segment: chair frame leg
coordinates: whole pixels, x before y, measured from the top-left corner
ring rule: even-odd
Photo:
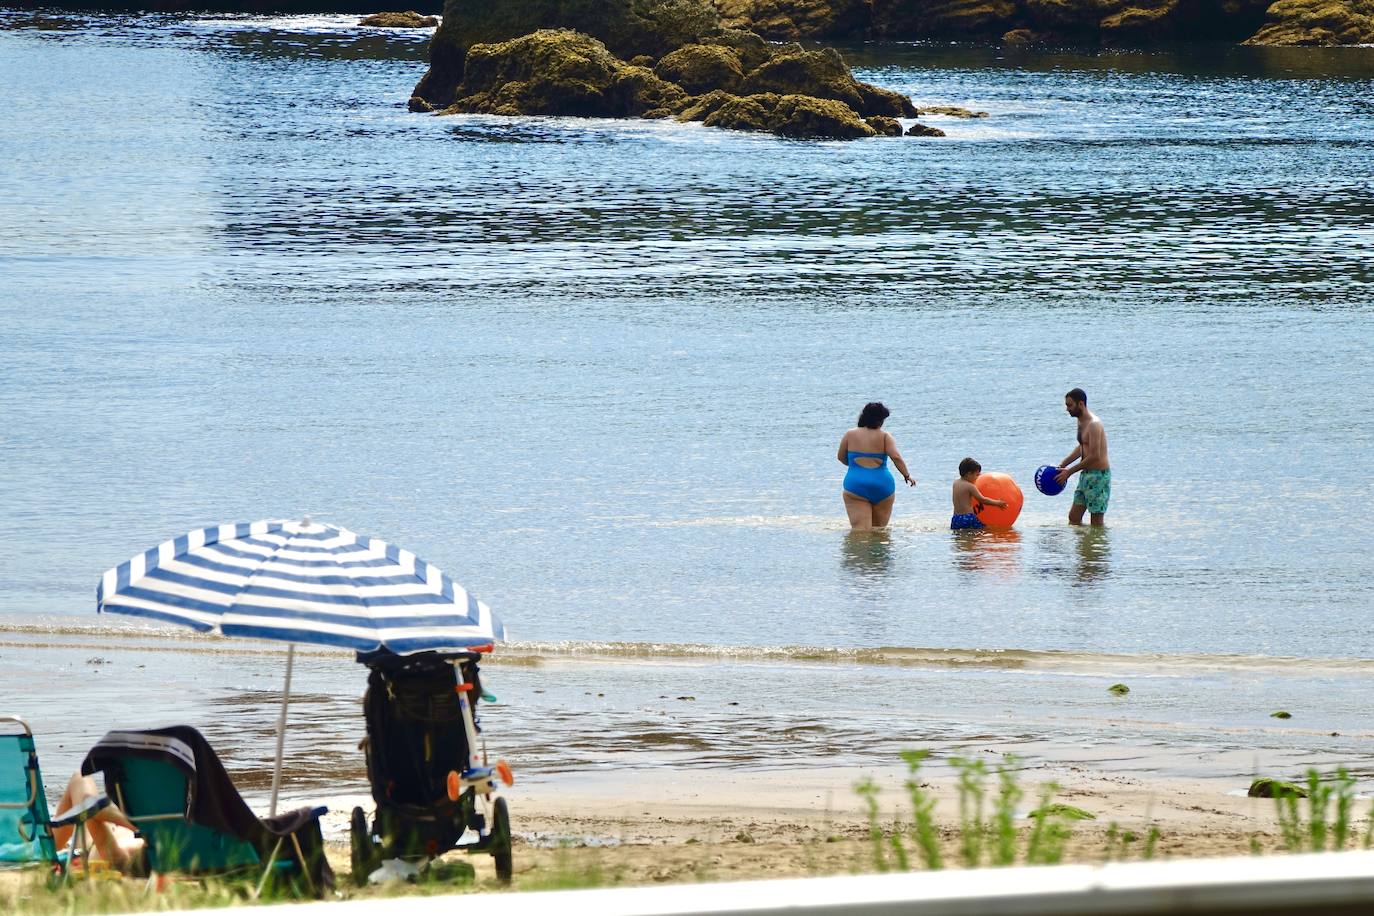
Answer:
[[[272,872],[275,862],[283,844],[285,837],[278,839],[268,860],[264,868],[262,875],[253,895],[254,900],[259,899],[267,881]]]

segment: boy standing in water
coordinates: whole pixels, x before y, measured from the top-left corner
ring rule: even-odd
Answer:
[[[1108,458],[1107,439],[1101,420],[1088,410],[1086,393],[1080,388],[1074,388],[1065,395],[1065,408],[1069,415],[1076,419],[1078,445],[1060,465],[1056,480],[1063,485],[1075,472],[1081,476],[1074,494],[1068,521],[1073,525],[1081,525],[1085,511],[1089,512],[1092,526],[1102,526],[1111,491],[1111,472]]]
[[[974,501],[987,505],[1002,508],[1007,506],[1007,502],[984,496],[977,488],[975,481],[981,472],[981,465],[971,457],[967,457],[959,463],[959,477],[952,485],[953,514],[950,526],[952,530],[985,528],[973,510]]]

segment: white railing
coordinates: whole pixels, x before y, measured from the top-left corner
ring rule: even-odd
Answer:
[[[409,916],[451,916],[455,913],[491,913],[503,916],[558,916],[584,913],[599,916],[687,916],[691,914],[748,914],[910,916],[997,914],[1003,916],[1135,916],[1139,914],[1229,914],[1374,914],[1374,851],[1303,855],[970,870],[561,891],[488,893],[272,906],[272,916],[291,916],[309,910],[313,916],[372,916],[403,911]]]

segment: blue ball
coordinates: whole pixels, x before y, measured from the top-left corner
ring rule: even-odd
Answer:
[[[1038,468],[1034,475],[1034,482],[1037,489],[1044,495],[1053,496],[1061,493],[1066,486],[1056,481],[1056,475],[1060,469],[1055,466],[1046,465]]]

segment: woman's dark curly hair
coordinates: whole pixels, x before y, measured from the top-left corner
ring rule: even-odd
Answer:
[[[880,402],[869,402],[862,409],[857,422],[857,426],[873,429],[881,428],[884,421],[890,415],[890,411]]]

